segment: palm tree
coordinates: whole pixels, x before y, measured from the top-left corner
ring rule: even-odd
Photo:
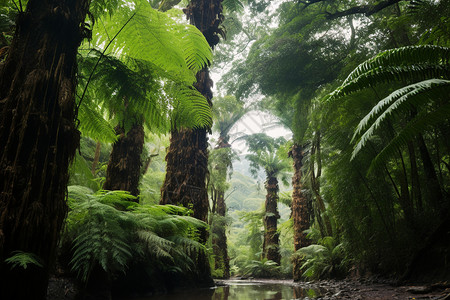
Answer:
[[[277,150],[286,141],[282,138],[274,139],[263,133],[259,134],[255,134],[245,137],[246,143],[252,153],[245,156],[250,162],[251,171],[255,176],[260,168],[263,168],[266,174],[266,178],[265,187],[267,192],[265,204],[264,227],[263,258],[273,261],[280,265],[281,257],[279,251],[279,234],[277,231],[277,222],[280,217],[277,208],[279,185],[278,187],[278,177],[287,184],[287,174],[284,172],[289,169],[289,165],[286,159],[281,158]]]
[[[76,53],[79,45],[89,33],[85,20],[90,5],[90,0],[62,1],[57,2],[29,0],[24,11],[20,0],[18,5],[19,15],[14,36],[5,61],[0,64],[0,190],[0,280],[2,284],[0,295],[1,299],[45,299],[48,280],[48,272],[52,265],[61,227],[68,209],[65,200],[69,164],[79,143],[79,133],[75,126]],[[25,269],[7,263],[19,258],[18,253],[26,253],[25,257],[33,258]],[[23,282],[27,282],[27,288],[23,288]]]
[[[212,204],[212,213],[219,215],[218,220],[225,220],[226,212],[225,196],[228,168],[232,167],[232,161],[235,156],[231,148],[229,132],[242,116],[249,111],[250,107],[244,108],[242,103],[232,96],[226,96],[224,97],[218,97],[215,101],[213,109],[214,130],[219,132],[219,138],[215,148],[211,154],[210,161],[211,177],[214,177],[214,180],[210,180],[210,184]],[[216,270],[223,269],[223,278],[230,278],[230,268],[227,247],[226,222],[220,222],[214,226],[215,230],[212,241],[213,247],[213,251],[215,262],[214,267]]]

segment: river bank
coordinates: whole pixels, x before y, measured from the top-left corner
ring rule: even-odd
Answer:
[[[217,280],[215,284],[222,285],[231,284],[238,281],[252,283],[273,284],[275,283],[297,287],[304,291],[311,290],[322,291],[321,295],[315,298],[310,298],[307,296],[297,295],[301,297],[295,299],[321,299],[326,300],[330,299],[375,300],[391,300],[396,299],[401,300],[408,299],[417,299],[450,300],[450,282],[444,282],[432,283],[419,285],[413,284],[398,284],[392,281],[380,279],[362,279],[356,280],[352,279],[338,280],[328,280],[305,282],[294,282],[290,280],[254,279],[249,279],[243,280],[233,279],[231,280]]]
[[[292,287],[293,295],[286,298],[281,294],[272,299],[315,299],[328,300],[341,299],[364,300],[404,300],[419,299],[450,300],[450,282],[440,282],[417,285],[413,284],[403,284],[399,285],[392,281],[380,279],[363,279],[329,280],[305,282],[295,282],[291,280],[259,279],[231,279],[229,280],[216,280],[215,282],[218,287],[242,285],[257,286],[279,286]],[[57,280],[54,279],[50,281],[48,300],[72,300],[77,299],[77,289],[73,282],[61,279]],[[218,299],[211,289],[211,293],[204,295],[204,299]],[[159,295],[159,300],[170,296]],[[217,291],[216,294],[220,294],[221,300],[224,295]],[[181,299],[186,299],[185,292]],[[149,297],[144,299],[153,299],[153,297]]]

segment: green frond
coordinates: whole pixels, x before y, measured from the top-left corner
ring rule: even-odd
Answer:
[[[202,253],[200,252],[206,253],[207,249],[206,250],[206,246],[201,243],[190,238],[178,235],[177,235],[172,236],[167,238],[172,241],[185,252],[188,256],[192,256],[195,254]]]
[[[27,269],[29,265],[33,265],[42,268],[43,266],[42,260],[36,255],[32,253],[20,251],[13,251],[12,254],[14,255],[4,260],[7,264],[11,265],[11,269],[18,267],[20,267],[24,269]]]
[[[450,112],[450,103],[449,103],[439,107],[439,108],[432,112],[425,112],[419,114],[403,128],[401,132],[398,133],[396,137],[392,139],[389,143],[375,158],[372,162],[368,171],[371,172],[375,169],[380,167],[384,163],[391,157],[393,156],[395,151],[400,147],[406,145],[408,141],[414,138],[417,134],[432,126],[443,122],[449,118]],[[450,89],[446,88],[448,89],[446,96],[450,94]]]
[[[225,9],[229,12],[241,12],[244,7],[241,1],[237,0],[223,0],[222,4]]]
[[[81,280],[87,281],[93,268],[97,265],[101,267],[112,277],[120,272],[125,272],[131,260],[141,259],[148,262],[152,268],[171,268],[175,271],[183,271],[191,269],[195,265],[193,258],[197,256],[199,252],[206,252],[205,246],[194,240],[196,228],[207,224],[185,215],[190,211],[182,207],[157,205],[156,206],[142,205],[129,201],[135,198],[125,191],[100,191],[93,193],[89,189],[73,185],[69,189],[69,196],[71,207],[66,223],[63,240],[72,242],[73,254],[70,264]]]
[[[206,99],[199,91],[194,88],[187,86],[181,86],[173,86],[169,91],[169,95],[174,99],[173,108],[174,108],[171,114],[172,125],[172,129],[179,127],[198,128],[204,127],[208,128],[212,126],[211,112],[211,108]]]
[[[69,206],[71,209],[75,208],[71,206],[71,203],[75,204],[78,203],[84,202],[89,200],[89,195],[94,193],[93,192],[90,188],[83,186],[76,185],[72,185],[67,187],[68,191]]]
[[[173,20],[164,13],[158,11],[152,8],[148,2],[141,0],[136,0],[130,5],[122,5],[120,12],[115,13],[112,17],[103,21],[104,27],[99,26],[98,31],[93,38],[96,45],[100,45],[104,43],[108,43],[110,38],[123,24],[128,23],[122,31],[111,44],[111,51],[115,53],[125,53],[132,58],[142,60],[149,61],[165,70],[177,79],[178,82],[183,82],[189,85],[195,82],[195,76],[196,72],[206,65],[212,58],[211,50],[203,36],[194,26],[180,24]]]
[[[407,111],[414,107],[418,107],[427,103],[436,101],[440,99],[446,101],[450,92],[450,81],[448,80],[431,79],[407,86],[392,93],[387,97],[383,99],[362,119],[357,127],[353,137],[353,141],[361,132],[365,131],[358,142],[352,154],[352,160],[373,136],[375,131],[385,122],[388,120],[392,120],[395,116]]]
[[[117,190],[113,191],[103,190],[98,190],[94,195],[97,201],[101,203],[109,205],[116,208],[123,209],[127,210],[138,205],[135,201],[137,198],[129,193],[130,192]]]
[[[112,15],[122,1],[120,0],[94,0],[96,1],[91,1],[90,4],[89,10],[92,15],[93,15],[94,19],[97,19],[107,14]]]
[[[366,61],[357,67],[347,78],[340,87],[333,92],[326,100],[331,101],[348,94],[382,83],[397,81],[404,81],[415,82],[433,78],[448,78],[450,73],[448,66],[450,54],[450,48],[427,45],[425,46],[414,46],[398,48],[391,50],[385,51]]]
[[[79,106],[78,114],[78,118],[81,120],[80,125],[78,128],[84,136],[86,136],[98,141],[106,143],[111,143],[116,141],[117,139],[114,129],[111,125],[96,109],[91,106],[95,105],[91,102],[84,102],[84,105]]]
[[[158,68],[150,62],[125,57],[121,60],[112,55],[103,55],[98,49],[91,49],[80,57],[79,70],[83,90],[89,84],[88,92],[80,108],[93,114],[97,113],[101,119],[104,115],[109,119],[115,118],[125,128],[129,128],[138,120],[145,120],[145,124],[153,131],[165,132],[168,127],[167,114],[167,104],[162,96],[163,92]],[[103,128],[80,114],[81,125],[87,126],[94,129]],[[85,78],[92,76],[90,82],[86,82]]]

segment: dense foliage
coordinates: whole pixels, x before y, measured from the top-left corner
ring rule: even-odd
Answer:
[[[57,269],[55,276],[76,278],[82,297],[111,297],[111,292],[141,294],[166,291],[176,287],[212,285],[212,278],[227,278],[231,276],[304,279],[341,278],[350,275],[378,274],[413,279],[448,279],[450,216],[450,0],[349,1],[313,0],[298,1],[218,0],[166,1],[151,0],[59,1],[0,1],[0,281],[9,287],[0,289],[0,297],[36,297],[44,300],[50,273]],[[276,116],[277,124],[264,124],[263,131],[281,127],[291,133],[282,137],[254,131],[251,113]],[[214,99],[209,69],[218,71],[220,79]],[[20,290],[18,278],[31,283],[28,290]]]

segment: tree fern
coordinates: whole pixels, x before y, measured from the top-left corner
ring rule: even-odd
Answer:
[[[73,254],[71,262],[72,268],[82,280],[87,281],[94,267],[98,265],[112,277],[121,272],[125,272],[130,264],[139,260],[150,265],[154,264],[162,268],[166,266],[172,270],[185,270],[191,268],[194,263],[190,257],[190,254],[205,251],[204,246],[192,239],[192,231],[206,225],[202,222],[187,216],[188,210],[173,206],[140,206],[132,201],[134,197],[123,191],[101,191],[94,193],[85,187],[71,186],[69,190],[69,201],[70,211],[67,219],[64,240],[64,242],[73,241]]]
[[[166,131],[168,127],[167,116],[167,106],[162,97],[162,87],[158,80],[158,76],[150,63],[129,58],[123,61],[111,55],[104,55],[96,49],[91,49],[80,57],[80,67],[81,83],[80,88],[85,89],[86,85],[91,83],[85,97],[89,98],[81,103],[80,109],[81,131],[95,139],[98,135],[106,137],[106,129],[112,130],[112,126],[103,118],[112,119],[126,128],[131,127],[137,119],[141,120],[145,118],[147,125],[157,132]],[[94,76],[88,74],[93,71],[96,66]],[[90,81],[83,80],[89,76]],[[97,115],[97,119],[90,116]],[[87,110],[91,115],[85,114]],[[79,95],[85,93],[80,91]]]
[[[407,82],[413,83],[396,90],[376,104],[368,114],[361,120],[354,133],[353,141],[357,141],[351,159],[355,157],[383,124],[395,121],[402,115],[406,114],[413,110],[418,110],[418,114],[410,118],[406,124],[375,158],[371,165],[370,170],[384,162],[400,147],[404,145],[416,135],[433,125],[435,125],[448,119],[447,109],[450,92],[450,70],[449,66],[450,56],[450,49],[436,46],[418,46],[401,48],[385,51],[363,63],[352,72],[340,87],[329,96],[327,100],[335,100],[345,95],[371,87],[381,83],[394,82],[400,83]]]
[[[337,244],[334,238],[329,236],[319,240],[319,244],[313,244],[298,250],[294,255],[297,256],[301,256],[304,258],[304,262],[301,267],[304,271],[302,276],[306,278],[319,279],[334,277],[344,275],[347,269],[347,260],[345,259],[345,255],[342,244]]]
[[[211,125],[211,110],[206,100],[192,85],[195,80],[195,73],[208,64],[211,59],[211,51],[202,34],[194,27],[177,23],[165,14],[155,10],[145,1],[134,1],[133,5],[121,2],[121,9],[111,16],[102,18],[95,28],[92,42],[94,46],[103,47],[107,44],[108,48],[102,51],[90,50],[82,56],[86,67],[84,78],[91,78],[83,85],[84,91],[88,83],[95,82],[95,96],[101,98],[103,104],[107,104],[109,117],[119,117],[117,121],[127,128],[135,122],[136,117],[146,120],[145,124],[153,131],[166,132],[176,121],[178,126],[194,127]],[[92,128],[98,128],[93,124],[81,128],[92,134]],[[126,116],[117,113],[126,111]],[[124,120],[131,124],[124,124]],[[85,91],[79,94],[85,95]],[[172,123],[167,122],[171,119]]]
[[[111,125],[98,110],[98,106],[95,106],[95,103],[91,102],[87,102],[79,108],[78,115],[78,119],[81,120],[80,125],[78,128],[82,133],[85,136],[91,137],[93,139],[102,142],[108,143],[116,141],[117,139],[114,129]]]

